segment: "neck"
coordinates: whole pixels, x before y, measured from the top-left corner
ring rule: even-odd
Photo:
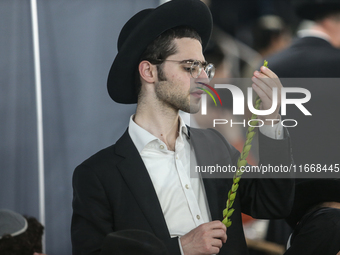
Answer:
[[[151,100],[143,100],[138,103],[137,108],[134,120],[137,124],[161,140],[167,145],[168,149],[174,151],[175,149],[175,145],[179,130],[179,119],[178,110],[174,110],[174,109],[159,102],[155,104],[155,101]]]
[[[332,23],[327,24],[329,25],[325,25],[322,23],[318,24],[317,22],[311,29],[311,30],[323,33],[327,35],[329,39],[329,41],[332,45],[334,47],[339,48],[340,44],[339,46],[338,39],[338,35],[337,35],[339,32],[332,28]]]
[[[338,202],[324,202],[322,205],[322,207],[328,207],[340,209],[340,203]]]
[[[322,33],[330,37],[329,31],[323,26],[320,24],[316,23],[315,25],[311,27],[311,31],[312,29],[313,31]]]

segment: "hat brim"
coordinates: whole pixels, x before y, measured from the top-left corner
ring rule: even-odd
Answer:
[[[210,38],[212,29],[212,16],[207,6],[202,2],[198,0],[172,0],[154,9],[144,10],[134,16],[144,12],[149,11],[146,17],[137,25],[134,28],[121,46],[111,67],[108,77],[107,86],[109,95],[115,102],[127,104],[137,103],[137,99],[135,75],[139,62],[140,57],[150,43],[165,31],[172,28],[183,25],[191,27],[198,32],[201,38],[203,50],[206,47]]]
[[[340,202],[340,179],[318,179],[316,180],[309,180],[300,182],[296,184],[295,189],[295,197],[292,210],[290,214],[286,219],[286,222],[294,229],[296,225],[307,212],[310,209],[314,206],[323,202]]]
[[[164,243],[152,233],[143,230],[133,229],[127,229],[110,233],[106,236],[103,242],[102,249],[100,255],[109,255],[113,254],[118,255],[124,254],[134,255],[138,254],[159,255],[168,255],[167,249]]]
[[[296,12],[299,17],[303,19],[314,20],[316,20],[318,16],[330,11],[340,11],[340,3],[306,3],[300,5],[296,8]]]

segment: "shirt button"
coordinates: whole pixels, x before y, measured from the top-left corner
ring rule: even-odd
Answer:
[[[185,186],[186,189],[189,189],[189,185],[187,183]]]
[[[199,221],[200,217],[200,216],[198,215],[196,216]]]
[[[176,156],[176,159],[178,159],[178,156]]]
[[[278,131],[278,135],[281,135],[281,131]]]
[[[164,149],[164,146],[162,145],[159,146],[160,149]]]

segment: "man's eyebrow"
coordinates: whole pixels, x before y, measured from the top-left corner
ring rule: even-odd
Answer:
[[[187,62],[191,62],[198,61],[202,63],[206,63],[208,61],[203,60],[205,61],[201,61],[196,59],[186,59],[188,60],[183,60],[180,62],[184,62],[182,63]]]
[[[186,60],[185,60],[180,61],[184,63],[187,62],[193,62],[197,60],[192,59],[188,59]]]

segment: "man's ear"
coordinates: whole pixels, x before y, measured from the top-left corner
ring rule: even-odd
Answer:
[[[148,83],[153,83],[156,81],[157,77],[157,70],[156,66],[152,64],[148,61],[144,60],[139,63],[139,68],[138,66],[140,77]]]

